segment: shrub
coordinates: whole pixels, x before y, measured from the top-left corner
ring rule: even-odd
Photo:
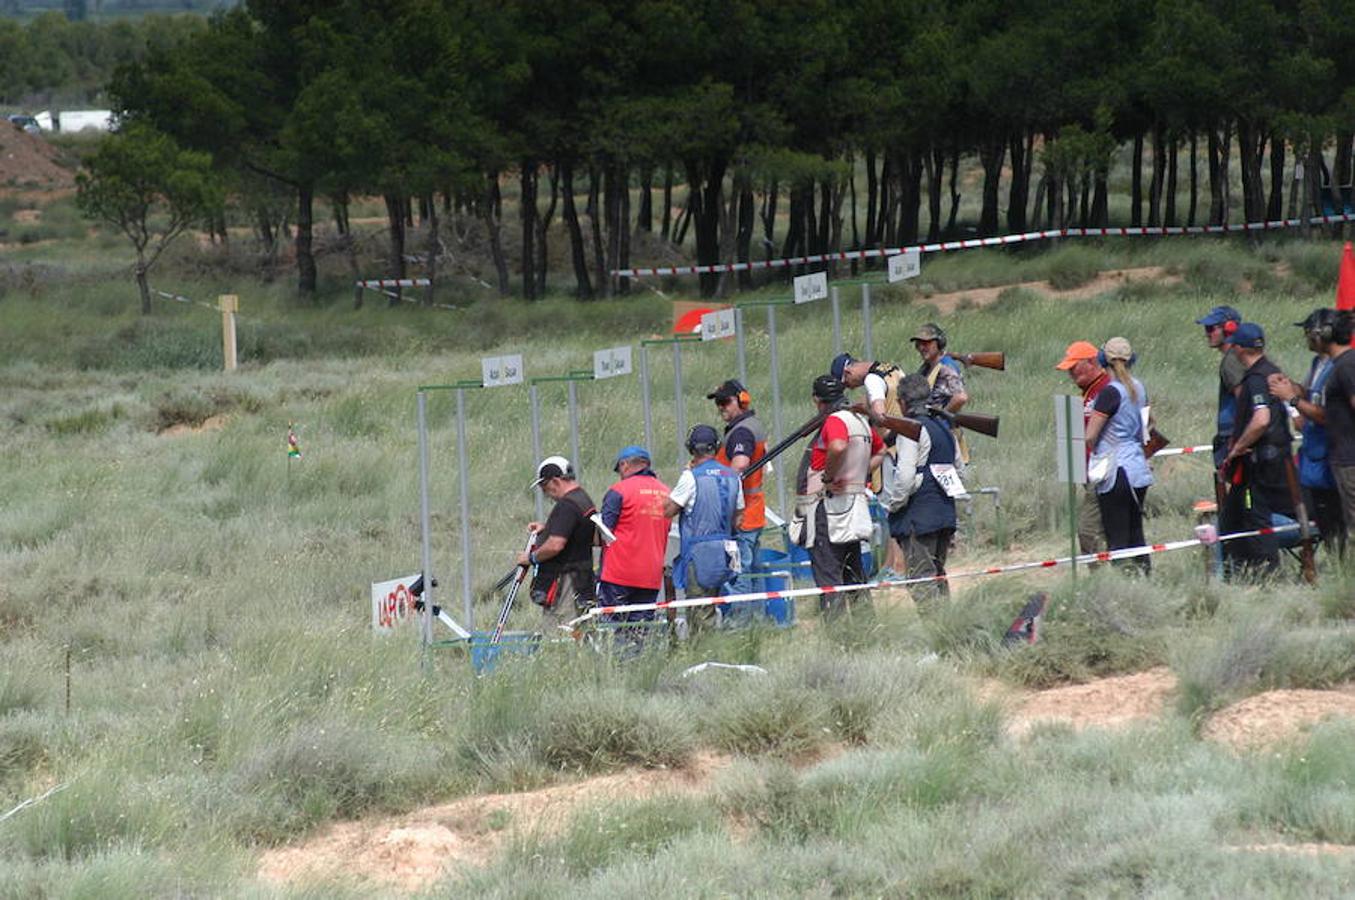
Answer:
[[[541,752],[545,762],[556,768],[583,771],[603,771],[629,765],[652,767],[677,767],[685,763],[694,747],[694,738],[683,711],[673,702],[657,698],[644,698],[617,691],[575,694],[550,707],[543,728]]]

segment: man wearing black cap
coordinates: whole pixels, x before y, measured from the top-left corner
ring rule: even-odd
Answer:
[[[592,554],[596,529],[590,517],[598,512],[591,499],[578,483],[570,462],[562,456],[550,456],[539,463],[531,488],[539,487],[555,503],[545,523],[531,522],[528,528],[538,536],[531,552],[519,554],[518,565],[536,565],[537,572],[530,589],[532,601],[542,608],[545,629],[552,629],[568,619],[584,614],[592,605],[595,590]],[[568,606],[573,606],[573,615],[565,615]]]
[[[1307,345],[1314,353],[1306,380],[1301,384],[1282,374],[1272,375],[1268,378],[1271,395],[1293,405],[1300,415],[1302,439],[1297,455],[1297,473],[1307,509],[1316,523],[1323,540],[1328,547],[1344,555],[1346,530],[1341,497],[1330,461],[1332,449],[1326,422],[1327,387],[1333,373],[1334,365],[1350,348],[1350,317],[1330,308],[1320,308],[1310,313],[1302,323],[1294,323],[1304,329]],[[1354,360],[1342,364],[1348,368]]]
[[[741,476],[743,494],[743,516],[734,536],[739,549],[740,573],[730,585],[731,592],[738,593],[752,592],[756,588],[746,574],[752,572],[762,529],[766,523],[763,482],[764,470],[760,468],[747,478],[742,477],[746,469],[766,456],[767,431],[752,408],[751,395],[738,380],[727,380],[706,397],[713,400],[725,425],[723,445],[716,454],[716,461],[728,466]],[[737,604],[725,613],[730,620],[750,620],[754,611],[749,604]]]
[[[817,437],[805,451],[798,471],[796,506],[790,529],[791,540],[810,552],[811,567],[817,586],[824,587],[863,582],[865,578],[860,542],[871,538],[872,524],[865,489],[871,473],[880,465],[884,447],[881,439],[864,416],[848,408],[844,384],[828,373],[813,380],[812,396],[819,411],[827,415]],[[835,593],[820,595],[820,611],[832,618],[854,605],[857,598]]]
[[[1286,461],[1291,448],[1287,412],[1282,402],[1270,395],[1269,376],[1281,372],[1264,354],[1265,341],[1262,327],[1253,323],[1241,323],[1229,337],[1238,360],[1245,368],[1236,397],[1231,441],[1221,467],[1221,474],[1229,489],[1219,519],[1220,531],[1226,534],[1271,527],[1273,512],[1293,518],[1295,511],[1286,476]],[[1263,535],[1224,543],[1225,574],[1251,576],[1271,573],[1279,567],[1278,548],[1274,535]]]
[[[701,424],[692,428],[685,444],[691,456],[690,466],[683,471],[665,504],[665,516],[679,516],[680,549],[673,565],[673,586],[688,596],[713,596],[729,592],[731,578],[741,569],[738,548],[734,539],[744,507],[744,499],[738,473],[715,459],[715,452],[721,442],[713,426]],[[695,624],[714,620],[715,606],[689,609],[689,621]]]
[[[1216,432],[1213,442],[1213,456],[1216,469],[1222,465],[1232,436],[1236,404],[1234,392],[1241,380],[1246,368],[1232,351],[1233,343],[1232,338],[1242,321],[1241,314],[1232,306],[1220,305],[1213,308],[1195,322],[1204,327],[1206,340],[1209,346],[1222,354],[1219,369],[1219,390]]]

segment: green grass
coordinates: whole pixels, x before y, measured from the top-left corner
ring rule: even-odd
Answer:
[[[1344,840],[1349,831],[1336,725],[1313,733],[1313,765],[1237,756],[1197,739],[1194,726],[1213,708],[1268,687],[1327,687],[1352,677],[1348,579],[1325,562],[1319,590],[1300,587],[1292,569],[1274,585],[1233,590],[1206,583],[1196,551],[1155,557],[1152,579],[1083,572],[1076,591],[1057,573],[977,581],[925,615],[886,609],[861,628],[819,629],[812,601],[799,607],[806,629],[710,635],[694,646],[656,647],[634,666],[554,644],[478,679],[453,649],[422,662],[413,635],[370,636],[366,584],[419,568],[414,387],[478,376],[481,354],[522,351],[533,375],[587,367],[592,350],[666,332],[671,312],[653,293],[581,305],[556,296],[533,305],[448,291],[459,312],[371,304],[354,312],[341,261],[326,258],[319,304],[299,306],[287,285],[201,267],[189,250],[172,258],[154,282],[207,303],[224,291],[241,294],[242,370],[224,375],[216,313],[166,301],[140,318],[121,249],[88,239],[87,256],[68,256],[59,240],[0,277],[0,436],[11,464],[0,469],[0,813],[60,782],[70,786],[0,825],[0,896],[267,895],[253,877],[257,847],[293,840],[338,819],[397,811],[470,793],[525,789],[629,766],[682,767],[714,751],[736,760],[705,794],[585,808],[560,834],[525,834],[523,848],[462,883],[492,896],[928,894],[964,895],[1338,893],[1352,873],[1348,862],[1238,853],[1227,847],[1285,837]],[[1293,321],[1329,300],[1338,244],[1210,242],[1056,245],[1049,254],[981,252],[928,258],[923,277],[929,291],[1048,279],[1082,284],[1102,268],[1159,265],[1182,276],[1182,284],[1121,287],[1084,301],[1061,301],[1014,289],[990,306],[938,317],[957,350],[1006,350],[1008,372],[971,372],[972,408],[1002,414],[1000,442],[974,437],[973,483],[999,486],[1011,558],[1036,559],[1066,553],[1065,490],[1053,482],[1048,396],[1070,388],[1052,366],[1070,340],[1129,337],[1163,431],[1180,443],[1211,436],[1214,358],[1192,320],[1215,303],[1232,301],[1269,330],[1274,358],[1292,372],[1307,364]],[[510,560],[533,509],[527,390],[468,392],[473,586],[480,625],[496,611],[485,590]],[[975,676],[1036,688],[1164,664],[1181,677],[1180,700],[1162,723],[1111,735],[1039,727],[1025,744],[1003,736],[1004,708],[974,696]],[[442,604],[461,617],[454,399],[438,392],[429,402],[434,554]],[[583,484],[600,498],[616,447],[643,439],[638,385],[633,377],[579,386]],[[824,306],[779,311],[785,426],[809,416],[808,383],[832,356]],[[1190,534],[1190,502],[1211,493],[1207,463],[1181,457],[1157,464],[1146,531],[1154,541]],[[906,336],[936,313],[910,290],[876,294],[875,355],[914,365]],[[715,421],[704,392],[736,371],[733,346],[684,347],[685,422]],[[652,350],[656,464],[667,480],[678,474],[671,350]],[[1005,652],[999,638],[1032,589],[1054,594],[1040,645]],[[983,499],[950,568],[981,568],[997,557],[992,505]],[[760,313],[749,315],[749,387],[770,420],[769,340]],[[568,447],[564,387],[541,386],[546,453]],[[760,664],[768,676],[680,672],[705,659]],[[844,346],[862,345],[855,289],[843,291]],[[169,437],[158,432],[216,417],[222,428]],[[286,462],[287,423],[295,422],[305,458]],[[521,602],[511,625],[534,627],[537,609]],[[65,648],[71,647],[71,711],[65,714]],[[305,890],[362,894],[344,883]]]

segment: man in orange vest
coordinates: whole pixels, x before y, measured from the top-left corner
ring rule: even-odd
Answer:
[[[716,460],[741,474],[752,464],[762,459],[766,452],[767,432],[752,408],[750,394],[738,380],[727,380],[706,397],[713,400],[725,425],[723,445],[716,454]],[[750,593],[757,589],[748,575],[753,569],[762,530],[766,522],[763,483],[764,470],[760,469],[742,481],[744,504],[741,526],[733,535],[738,546],[742,574],[730,583],[729,593]],[[752,603],[731,604],[726,617],[731,624],[748,623],[756,612]]]
[[[604,549],[596,595],[598,606],[613,606],[655,603],[664,580],[664,561],[670,527],[664,504],[672,491],[653,472],[648,450],[632,444],[618,452],[614,468],[621,478],[605,493],[601,507],[602,522],[615,534],[615,540]],[[653,609],[609,616],[610,622],[642,622],[654,619]],[[633,654],[642,649],[643,637],[637,629],[630,629],[631,633],[618,641]]]

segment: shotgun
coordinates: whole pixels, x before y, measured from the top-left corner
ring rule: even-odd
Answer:
[[[1000,417],[961,412],[951,413],[932,407],[928,411],[933,415],[947,419],[953,424],[993,438],[998,436]],[[921,424],[917,419],[884,415],[875,415],[863,404],[856,404],[852,409],[869,417],[876,424],[912,440],[917,440],[920,434]]]
[[[992,351],[963,354],[949,354],[966,366],[976,366],[999,371],[1005,371],[1005,352],[999,351]]]
[[[1314,540],[1305,504],[1303,500],[1292,455],[1286,452],[1284,460],[1286,482],[1295,510],[1295,515],[1299,522],[1301,539],[1301,563],[1304,580],[1309,584],[1316,583],[1316,572],[1314,560]]]
[[[1169,445],[1170,440],[1155,428],[1150,428],[1149,433],[1149,437],[1143,447],[1145,458],[1152,458],[1156,453]]]
[[[741,473],[741,478],[746,479],[800,440],[818,431],[829,413],[819,413],[807,421],[784,439],[771,448],[768,449],[762,458],[753,463]]]

